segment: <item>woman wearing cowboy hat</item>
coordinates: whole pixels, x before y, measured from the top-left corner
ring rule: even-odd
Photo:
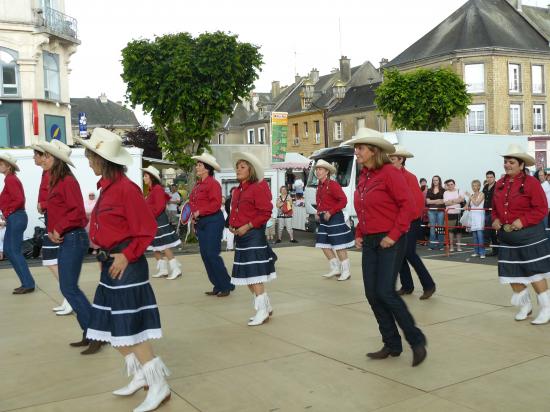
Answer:
[[[96,290],[87,338],[92,340],[110,342],[125,358],[128,374],[133,376],[130,384],[112,393],[119,396],[128,396],[147,386],[149,390],[145,399],[133,412],[153,411],[170,398],[170,389],[165,378],[170,373],[160,358],[155,356],[149,340],[162,337],[159,313],[155,297],[148,278],[148,264],[143,252],[151,244],[157,229],[155,219],[144,199],[141,189],[125,175],[125,166],[132,164],[132,157],[123,147],[119,136],[103,128],[95,128],[89,140],[75,139],[84,146],[91,167],[96,176],[101,176],[97,187],[101,189],[100,197],[92,213],[90,236],[101,249],[97,255],[102,267],[100,282]]]
[[[87,298],[78,286],[83,260],[89,245],[88,236],[85,230],[87,223],[80,186],[68,166],[74,166],[70,159],[71,149],[57,139],[50,142],[42,142],[37,145],[44,150],[43,169],[49,172],[48,216],[47,229],[49,239],[55,244],[59,245],[58,254],[58,265],[60,289],[63,295],[67,300],[77,315],[77,320],[83,332],[82,341],[71,343],[72,347],[89,346],[82,354],[92,354],[99,351],[101,344],[97,342],[89,342],[86,338],[86,332],[90,322],[91,306]]]
[[[206,152],[201,155],[191,156],[196,162],[195,169],[198,179],[189,197],[189,202],[199,243],[200,252],[209,280],[213,286],[212,290],[204,292],[208,295],[222,297],[228,296],[235,286],[231,284],[228,272],[220,255],[225,220],[220,209],[222,196],[220,183],[214,177],[214,171],[220,171],[221,169],[214,156]]]
[[[414,285],[410,271],[409,264],[413,267],[418,277],[423,288],[423,293],[419,300],[425,300],[430,298],[436,290],[436,286],[429,272],[416,251],[416,243],[421,234],[421,219],[423,214],[425,201],[424,196],[417,182],[417,177],[405,168],[406,160],[415,156],[403,147],[396,145],[394,153],[390,154],[389,158],[394,166],[401,171],[414,198],[415,214],[410,226],[409,230],[406,234],[406,254],[401,268],[399,272],[401,284],[401,289],[396,292],[400,295],[409,294],[414,290]]]
[[[0,209],[6,221],[6,230],[4,240],[3,250],[14,269],[21,282],[21,286],[14,289],[13,294],[25,294],[33,292],[35,288],[35,282],[30,272],[26,261],[22,253],[21,248],[23,240],[23,234],[26,229],[28,223],[28,219],[25,209],[25,195],[21,181],[17,178],[16,173],[19,169],[17,162],[8,152],[0,152],[0,173],[4,174],[4,187],[0,195]]]
[[[257,326],[268,320],[273,311],[264,284],[276,278],[274,262],[278,259],[269,246],[265,234],[265,226],[273,211],[272,196],[267,182],[263,180],[264,174],[263,168],[259,160],[253,154],[242,152],[237,152],[232,155],[235,166],[237,179],[240,183],[233,195],[229,222],[230,228],[235,235],[235,254],[231,282],[235,285],[247,285],[254,296],[254,306],[257,312],[248,322],[248,326]]]
[[[156,218],[157,226],[157,232],[153,241],[147,250],[153,250],[155,258],[157,262],[157,272],[153,277],[157,278],[165,276],[171,281],[182,275],[181,266],[174,256],[171,248],[180,245],[181,241],[176,234],[174,229],[169,220],[166,211],[166,206],[170,197],[164,190],[161,184],[160,172],[154,166],[149,166],[146,168],[142,168],[144,184],[148,187],[148,193],[145,199],[153,214]],[[161,257],[163,252],[166,259]],[[170,268],[170,273],[167,269]]]
[[[387,155],[395,151],[393,145],[384,139],[382,133],[366,128],[360,128],[355,136],[344,144],[354,146],[358,164],[363,165],[354,198],[354,205],[359,220],[355,235],[356,248],[362,248],[363,256],[362,260],[363,278],[366,296],[378,323],[384,345],[381,350],[366,355],[372,359],[384,359],[390,356],[399,356],[402,351],[402,344],[397,325],[402,329],[413,351],[413,359],[412,366],[418,366],[426,357],[426,338],[418,327],[403,300],[395,291],[396,278],[405,257],[406,239],[405,235],[415,215],[415,204],[403,174],[392,165]]]
[[[43,169],[39,189],[37,208],[38,212],[44,216],[44,222],[47,228],[48,217],[47,219],[47,201],[49,194],[49,171],[44,170],[43,165],[45,157],[45,151],[39,145],[32,145],[33,153],[33,157],[35,164]],[[42,239],[41,256],[42,254],[42,265],[48,268],[55,278],[57,282],[59,281],[58,268],[58,260],[57,258],[59,245],[52,242],[48,236],[48,232],[46,230]],[[59,316],[70,315],[73,311],[68,301],[64,297],[62,304],[51,309]]]
[[[316,203],[317,207],[316,220],[319,221],[315,247],[321,248],[325,256],[329,260],[330,272],[322,276],[329,278],[340,274],[338,280],[343,281],[350,278],[350,264],[346,249],[354,246],[354,241],[352,232],[345,222],[342,210],[347,205],[347,199],[340,185],[335,181],[330,179],[330,175],[336,175],[336,168],[331,164],[321,159],[315,165],[315,173],[319,181],[316,193]]]
[[[511,303],[520,308],[514,319],[519,321],[524,320],[533,312],[528,287],[530,283],[536,291],[540,308],[538,315],[531,323],[537,325],[548,323],[550,319],[550,297],[546,278],[550,278],[550,241],[547,240],[543,221],[548,212],[548,204],[543,190],[536,178],[525,174],[525,167],[535,165],[535,160],[518,145],[512,144],[503,156],[505,176],[496,182],[492,210],[493,228],[497,230],[500,243],[498,250],[498,272],[500,283],[511,285],[513,292]]]

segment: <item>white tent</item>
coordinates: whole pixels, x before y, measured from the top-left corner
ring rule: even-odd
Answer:
[[[285,158],[284,162],[272,163],[272,169],[301,169],[308,168],[311,162],[311,160],[298,153],[290,152],[285,153]]]

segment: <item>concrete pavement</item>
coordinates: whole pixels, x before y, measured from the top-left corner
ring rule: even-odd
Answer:
[[[382,347],[376,323],[364,296],[358,252],[351,252],[352,278],[345,282],[323,279],[327,264],[320,251],[302,245],[275,249],[280,258],[276,265],[279,278],[267,287],[275,310],[271,321],[259,327],[248,327],[245,322],[253,314],[252,299],[246,287],[226,298],[209,297],[202,293],[210,288],[199,254],[180,256],[185,276],[175,281],[151,279],[159,304],[165,337],[153,343],[157,352],[171,369],[172,398],[160,411],[245,412],[312,411],[420,411],[429,412],[496,411],[550,411],[550,325],[536,326],[513,320],[515,310],[510,305],[510,288],[498,284],[496,266],[439,259],[424,260],[438,284],[438,291],[429,301],[419,301],[420,286],[405,300],[428,339],[428,359],[416,369],[411,367],[412,354],[408,347],[400,357],[379,361],[368,360],[365,353]],[[57,284],[47,269],[36,266],[33,270],[39,290],[30,295],[14,296],[10,291],[19,284],[12,269],[0,269],[0,411],[128,411],[140,403],[146,394],[142,391],[129,398],[116,398],[109,392],[127,383],[122,357],[112,348],[104,347],[98,355],[82,356],[67,344],[81,336],[74,316],[56,317],[51,310],[61,299]],[[80,284],[91,300],[98,280],[97,262],[87,262],[84,266]],[[231,268],[232,252],[223,254],[227,267]]]

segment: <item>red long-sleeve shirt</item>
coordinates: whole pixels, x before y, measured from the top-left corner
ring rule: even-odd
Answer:
[[[424,210],[425,200],[425,195],[421,190],[416,176],[412,173],[405,169],[403,166],[400,170],[401,170],[403,174],[413,197],[416,208],[415,209],[414,220],[421,218]]]
[[[167,202],[169,201],[170,197],[164,190],[161,185],[155,183],[150,190],[145,200],[148,206],[151,210],[155,218],[165,211]]]
[[[540,183],[536,178],[521,173],[514,178],[512,183],[507,175],[496,182],[494,193],[492,207],[492,220],[498,218],[502,224],[510,224],[519,217],[524,227],[533,226],[541,222],[548,213],[548,203],[543,189]],[[519,192],[523,183],[523,193]]]
[[[22,184],[15,174],[9,174],[5,176],[4,183],[4,187],[0,195],[0,209],[5,219],[7,219],[9,215],[18,210],[25,208],[25,196]]]
[[[207,216],[218,212],[221,207],[222,192],[220,183],[212,176],[208,176],[203,180],[197,181],[189,197],[189,202],[193,213],[199,211],[199,216]]]
[[[409,230],[410,223],[414,218],[416,207],[414,200],[402,172],[390,164],[385,164],[382,168],[375,170],[362,169],[358,185],[354,195],[354,204],[359,222],[356,229],[355,237],[360,238],[366,234],[386,233],[392,240],[396,241]]]
[[[49,171],[43,171],[39,188],[38,199],[38,204],[39,204],[42,211],[44,213],[47,209],[47,201],[49,194],[49,178],[50,176]]]
[[[57,182],[55,186],[51,188],[47,201],[48,205],[48,214],[47,231],[50,233],[55,230],[62,236],[67,232],[74,229],[86,227],[88,220],[86,216],[82,194],[78,183],[74,176],[68,175]]]
[[[319,182],[316,193],[317,212],[329,212],[331,216],[345,208],[347,203],[347,199],[340,185],[336,181],[326,178],[323,183]]]
[[[238,188],[233,192],[230,218],[229,222],[231,227],[238,228],[248,223],[252,224],[254,228],[258,228],[267,223],[271,216],[273,208],[271,191],[266,181],[262,181],[253,183],[245,182],[240,184]]]
[[[93,242],[102,248],[108,250],[125,241],[129,241],[129,244],[122,252],[130,262],[134,262],[141,256],[153,240],[157,230],[156,221],[150,209],[146,204],[141,189],[124,175],[120,175],[114,180],[100,179],[97,186],[101,191],[100,196],[91,214],[90,231],[90,236]]]

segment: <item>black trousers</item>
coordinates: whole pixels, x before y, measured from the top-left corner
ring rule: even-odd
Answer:
[[[401,337],[398,330],[397,325],[403,330],[407,342],[413,347],[418,345],[425,344],[426,340],[421,330],[415,325],[415,321],[403,300],[395,291],[395,283],[405,255],[406,239],[402,236],[391,248],[380,248],[380,242],[386,235],[385,233],[366,235],[363,239],[362,266],[365,294],[377,320],[384,345],[393,351],[402,352],[402,346]]]
[[[420,281],[424,291],[433,289],[435,284],[429,272],[416,251],[418,236],[422,229],[421,226],[421,220],[420,218],[411,222],[409,231],[406,235],[406,253],[399,274],[402,288],[406,290],[414,290],[414,285],[409,264],[413,267]]]

